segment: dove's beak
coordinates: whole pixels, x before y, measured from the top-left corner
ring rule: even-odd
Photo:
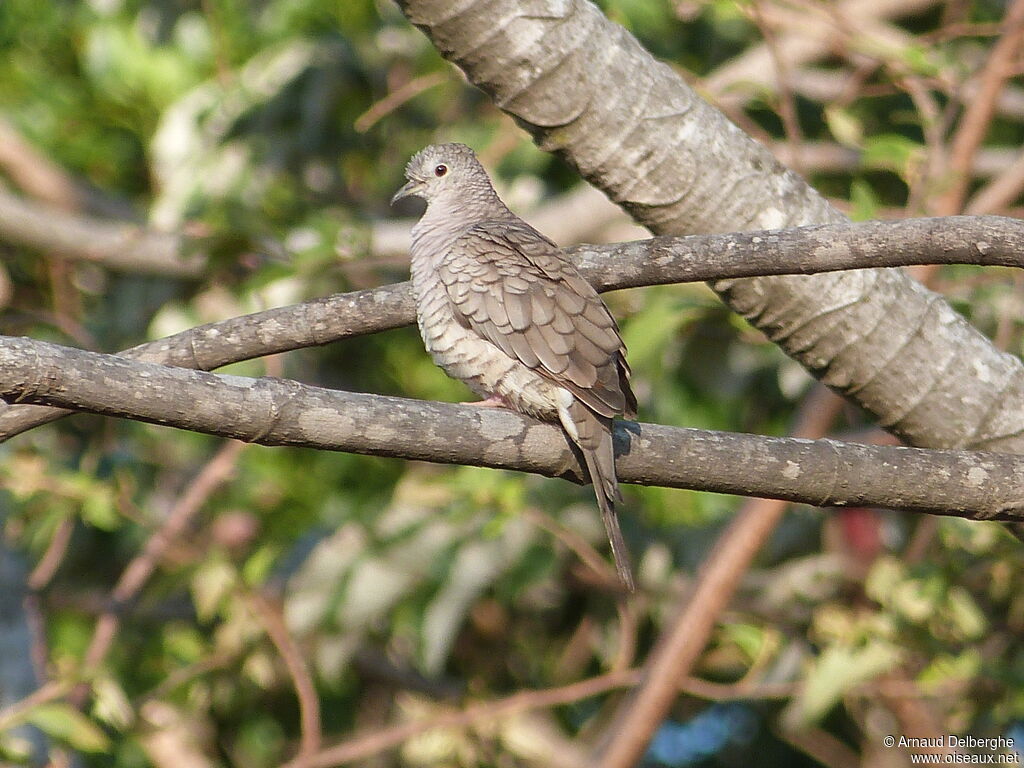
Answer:
[[[393,205],[400,200],[410,196],[414,196],[418,194],[423,187],[423,183],[415,179],[411,179],[397,191],[391,199],[391,205]]]

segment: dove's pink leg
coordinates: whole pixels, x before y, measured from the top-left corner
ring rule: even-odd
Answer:
[[[508,408],[507,404],[499,395],[493,395],[484,400],[476,401],[469,401],[462,404],[465,404],[480,407],[497,407]]]

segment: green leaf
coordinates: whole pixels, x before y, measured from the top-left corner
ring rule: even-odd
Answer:
[[[794,701],[786,719],[804,727],[821,720],[850,688],[870,680],[894,668],[900,660],[902,654],[899,648],[890,644],[876,641],[859,648],[835,646],[824,649],[806,676],[804,688]]]
[[[863,144],[864,134],[864,127],[862,121],[849,110],[832,104],[825,109],[825,119],[831,133],[840,144],[859,148]]]
[[[214,617],[225,597],[229,594],[236,584],[237,576],[235,569],[229,564],[221,561],[205,562],[196,572],[192,580],[192,592],[198,618],[202,621],[207,621]]]
[[[862,165],[867,168],[893,171],[906,181],[909,177],[913,169],[923,161],[925,154],[923,145],[899,134],[884,134],[866,139],[862,161]]]
[[[888,596],[894,591],[896,587],[905,577],[905,571],[902,563],[893,557],[885,556],[878,558],[870,570],[865,580],[865,589],[867,596],[881,604],[886,604]]]
[[[280,553],[280,547],[268,544],[257,548],[242,566],[242,577],[247,585],[257,586],[265,582],[274,566]]]
[[[927,688],[938,687],[953,680],[971,680],[975,678],[981,673],[983,660],[980,651],[975,648],[969,648],[956,655],[939,654],[931,662],[918,676],[918,681]]]
[[[756,660],[763,652],[766,646],[772,639],[771,632],[760,626],[743,623],[725,625],[722,629],[722,634],[738,647],[749,660]]]
[[[49,703],[36,708],[28,715],[28,721],[36,726],[50,737],[65,742],[71,747],[85,752],[96,753],[108,750],[111,745],[109,738],[97,725],[74,707],[63,703]]]
[[[111,489],[94,484],[85,490],[86,494],[83,499],[81,509],[81,514],[84,521],[100,530],[111,531],[118,529],[122,521],[121,517],[117,510]]]
[[[948,630],[953,632],[957,640],[974,640],[980,638],[987,629],[987,620],[968,591],[959,586],[953,586],[948,592],[945,609],[942,613]]]
[[[654,289],[647,292],[645,305],[642,311],[632,316],[623,328],[623,338],[629,350],[630,363],[637,369],[652,368],[660,366],[666,350],[685,325],[701,317],[706,311],[706,305],[680,297],[678,290],[660,290]]]
[[[899,52],[900,59],[915,73],[926,77],[934,77],[940,74],[941,68],[936,60],[935,49],[918,44],[904,46]]]
[[[130,727],[134,721],[134,710],[128,697],[121,685],[115,679],[108,677],[99,677],[92,682],[92,689],[95,700],[92,709],[93,716],[116,729],[123,731]]]
[[[22,764],[30,763],[33,752],[33,744],[20,733],[16,733],[9,731],[0,732],[0,759],[13,763]]]
[[[865,180],[855,178],[851,184],[850,195],[850,200],[852,207],[850,215],[854,221],[865,221],[877,219],[880,203],[871,186]]]

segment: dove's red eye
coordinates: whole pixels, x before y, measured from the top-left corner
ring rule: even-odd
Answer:
[[[445,175],[448,171],[448,167],[444,164],[440,164],[435,167],[434,172],[437,177],[441,177]]]

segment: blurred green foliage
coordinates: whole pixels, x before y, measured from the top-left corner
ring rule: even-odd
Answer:
[[[164,765],[160,734],[220,765],[272,766],[294,754],[300,719],[289,675],[252,601],[257,592],[280,596],[288,629],[312,669],[329,738],[418,714],[462,694],[485,699],[578,679],[610,668],[633,641],[641,658],[740,500],[668,489],[627,487],[623,515],[646,594],[629,624],[579,563],[577,550],[602,546],[603,535],[588,489],[534,477],[321,452],[248,446],[125,612],[108,656],[90,675],[91,693],[82,711],[58,697],[0,724],[3,760],[23,759],[28,743],[12,726],[27,721],[92,765]],[[0,114],[41,153],[103,196],[162,229],[187,229],[212,262],[203,281],[172,281],[75,266],[0,242],[3,265],[15,292],[2,317],[5,332],[109,351],[214,319],[405,278],[403,262],[374,252],[374,226],[394,215],[387,203],[412,152],[437,139],[466,141],[480,151],[505,191],[530,187],[541,205],[577,183],[569,168],[535,149],[513,123],[461,78],[387,0],[88,0],[3,0],[0,11]],[[841,520],[802,510],[777,532],[698,670],[711,681],[791,682],[789,700],[752,702],[764,727],[747,749],[789,765],[808,759],[772,734],[773,723],[828,729],[854,747],[866,736],[873,682],[898,668],[928,691],[957,697],[942,723],[953,732],[997,733],[1024,715],[1024,604],[1020,550],[999,527],[941,520],[923,558],[900,558],[922,521],[899,514],[873,515],[882,554],[861,563],[844,537]],[[0,519],[7,544],[36,563],[55,557],[59,567],[38,589],[46,678],[73,684],[113,585],[223,448],[209,437],[79,416],[0,445]],[[808,376],[698,285],[633,290],[608,297],[628,344],[644,421],[783,435],[811,384]],[[942,17],[936,8],[904,23],[912,43],[880,53],[861,93],[827,105],[797,97],[802,137],[856,149],[855,167],[808,169],[813,182],[863,219],[909,204],[927,147],[921,117],[899,78],[936,76],[991,40],[983,35],[933,42]],[[239,375],[278,375],[320,385],[420,398],[467,400],[469,392],[431,365],[413,328],[233,366]],[[762,40],[748,3],[605,0],[601,8],[674,66],[703,78]],[[980,327],[1020,352],[1020,291],[1002,272],[954,268],[939,283]],[[514,743],[497,731],[411,741],[391,765],[522,765],[494,757]],[[763,93],[733,116],[769,139],[784,139],[777,94]],[[603,709],[589,700],[558,711],[563,739],[592,731]],[[1001,115],[992,134],[1019,146],[1024,135],[1019,121]],[[998,19],[998,4],[980,2],[969,10],[974,23]],[[682,696],[677,715],[683,719],[704,704]],[[863,426],[851,411],[844,427]]]

